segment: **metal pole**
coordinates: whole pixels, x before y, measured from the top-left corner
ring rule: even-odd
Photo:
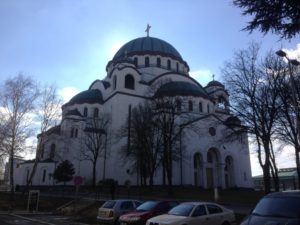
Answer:
[[[106,166],[106,158],[107,144],[107,132],[105,132],[105,143],[104,156],[103,171],[103,180],[105,180]]]

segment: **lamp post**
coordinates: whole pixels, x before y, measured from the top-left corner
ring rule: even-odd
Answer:
[[[299,130],[300,132],[299,125],[299,108],[297,98],[297,88],[296,84],[295,79],[292,68],[292,65],[296,66],[300,66],[300,62],[295,59],[290,59],[287,55],[283,50],[280,50],[275,53],[278,55],[278,56],[286,59],[288,63],[288,67],[290,78],[291,87],[293,104],[295,109],[296,117],[295,126],[296,124],[296,132],[298,139],[298,144],[300,140],[299,135],[300,135]]]
[[[299,171],[300,165],[299,157],[300,145],[300,121],[299,108],[297,99],[297,95],[298,93],[298,98],[300,97],[298,92],[297,91],[297,86],[295,80],[294,73],[293,75],[292,65],[295,66],[299,66],[300,64],[300,62],[295,59],[290,59],[287,55],[283,50],[280,50],[275,53],[278,55],[278,56],[286,59],[288,63],[288,68],[290,76],[291,87],[292,95],[293,105],[295,109],[295,115],[296,113],[295,121],[296,141],[295,145],[296,161],[298,177],[298,185],[300,188],[300,169]]]

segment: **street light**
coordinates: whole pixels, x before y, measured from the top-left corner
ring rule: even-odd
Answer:
[[[293,71],[291,65],[295,66],[299,66],[300,64],[300,62],[295,59],[290,59],[287,55],[283,50],[280,50],[275,53],[279,56],[286,59],[288,63],[289,75],[290,73],[291,88],[293,100],[293,104],[295,109],[296,116],[295,121],[296,141],[295,146],[296,160],[297,168],[298,180],[299,184],[297,185],[300,185],[300,180],[299,161],[299,152],[300,132],[300,123],[299,116],[300,118],[299,112],[299,108],[297,100],[297,95],[296,95],[298,92],[298,98],[300,97],[298,91],[296,94],[297,89],[297,85],[296,85],[294,76]],[[299,70],[297,70],[297,73],[299,73]],[[296,80],[299,81],[299,79]]]
[[[280,50],[275,53],[278,55],[278,56],[286,59],[288,63],[288,67],[290,76],[291,87],[293,102],[294,108],[295,106],[296,118],[295,124],[296,126],[296,134],[298,134],[298,144],[300,140],[299,134],[300,136],[300,129],[299,124],[300,126],[299,115],[299,109],[298,105],[296,92],[297,88],[293,72],[291,65],[295,66],[299,66],[300,64],[300,62],[295,59],[290,59],[287,55],[287,53],[282,50]]]

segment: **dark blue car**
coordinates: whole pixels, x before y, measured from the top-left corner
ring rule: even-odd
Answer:
[[[264,197],[259,201],[254,209],[250,214],[240,225],[296,225],[300,225],[300,191],[285,191],[283,192],[277,192],[269,194]]]

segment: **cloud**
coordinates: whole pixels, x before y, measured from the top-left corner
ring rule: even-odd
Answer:
[[[79,90],[74,87],[65,87],[65,88],[58,90],[59,97],[60,95],[61,97],[62,98],[64,103],[68,102],[70,99],[80,92]]]
[[[298,43],[296,49],[283,49],[287,54],[290,59],[296,59],[300,60],[300,43]]]
[[[207,83],[213,79],[212,75],[214,74],[209,70],[198,70],[196,71],[192,71],[189,73],[191,77],[198,81],[201,85],[205,86]]]

